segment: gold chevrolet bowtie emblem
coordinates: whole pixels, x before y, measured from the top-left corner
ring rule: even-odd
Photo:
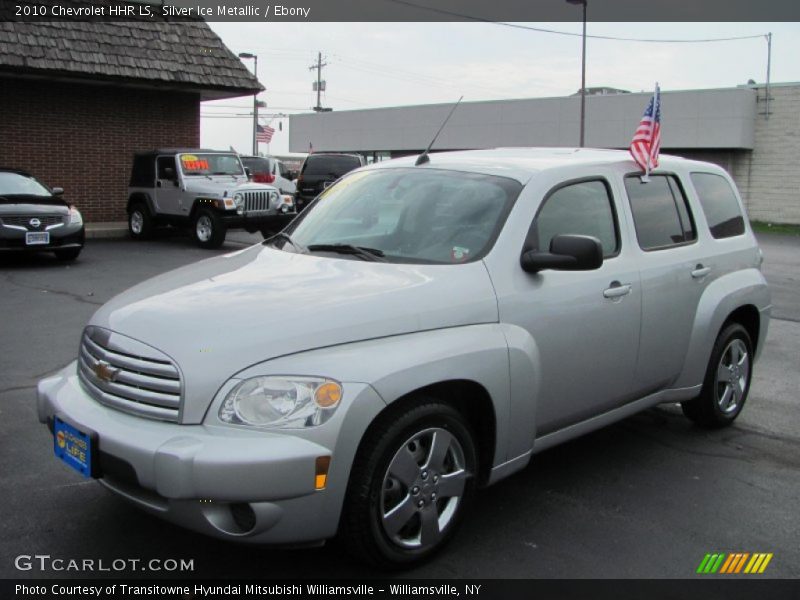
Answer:
[[[108,362],[100,360],[94,364],[93,370],[96,376],[101,380],[106,382],[110,382],[114,381],[120,369],[112,367]]]

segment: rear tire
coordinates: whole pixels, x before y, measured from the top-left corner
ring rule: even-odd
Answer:
[[[226,235],[226,229],[225,225],[220,218],[214,211],[206,209],[201,209],[197,211],[193,220],[192,229],[193,236],[196,242],[201,248],[210,249],[214,249],[218,248],[224,243]]]
[[[131,206],[128,217],[128,224],[130,237],[136,240],[141,240],[148,239],[152,236],[153,230],[153,221],[148,208],[143,202],[136,202]]]
[[[473,433],[465,418],[451,405],[429,397],[421,397],[412,405],[386,414],[367,434],[355,459],[344,504],[340,536],[348,550],[356,557],[379,568],[390,569],[408,568],[428,558],[437,552],[451,539],[474,493],[477,469],[477,457]]]
[[[715,342],[700,395],[696,398],[681,404],[684,415],[699,425],[709,428],[719,428],[731,425],[741,412],[747,399],[752,375],[753,353],[751,339],[746,329],[738,323],[731,323],[724,328]]]
[[[55,250],[54,253],[57,259],[65,262],[74,260],[78,257],[82,250],[82,246],[78,248],[69,248],[65,249]]]

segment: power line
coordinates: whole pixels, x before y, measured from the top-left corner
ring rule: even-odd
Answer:
[[[458,17],[474,21],[513,28],[574,37],[582,37],[582,33],[577,33],[536,27],[513,23],[496,21],[463,13],[417,4],[406,0],[386,0],[386,1],[445,15]],[[618,41],[649,43],[700,43],[721,42],[750,39],[763,38],[767,33],[754,35],[719,38],[675,39],[664,39],[630,38],[613,36],[593,35],[586,35],[587,38]]]

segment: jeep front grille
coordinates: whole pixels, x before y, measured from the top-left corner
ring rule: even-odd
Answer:
[[[248,191],[243,193],[245,201],[244,206],[244,214],[261,213],[267,213],[270,209],[271,199],[275,197],[275,192],[263,191]]]
[[[84,332],[79,355],[79,379],[92,397],[100,403],[128,413],[155,419],[175,422],[179,421],[182,392],[181,376],[177,367],[166,355],[155,349],[125,336],[101,328],[89,326]]]

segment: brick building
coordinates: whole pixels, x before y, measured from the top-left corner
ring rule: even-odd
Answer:
[[[768,102],[765,85],[752,84],[731,88],[663,92],[662,152],[717,163],[729,171],[737,183],[751,219],[770,222],[800,224],[800,83],[780,83],[771,85]],[[430,105],[341,111],[291,115],[289,150],[304,153],[312,143],[315,151],[356,151],[379,159],[420,152],[428,143],[453,105]],[[576,146],[579,139],[579,97],[570,96],[461,103],[437,141],[436,150],[523,146]],[[627,148],[651,93],[590,94],[586,99],[586,145],[590,147]]]
[[[205,22],[133,22],[117,23],[85,22],[0,22],[0,166],[28,170],[48,185],[65,187],[65,197],[79,207],[87,221],[123,221],[133,152],[161,147],[194,147],[200,144],[200,101],[250,95],[263,88]]]

